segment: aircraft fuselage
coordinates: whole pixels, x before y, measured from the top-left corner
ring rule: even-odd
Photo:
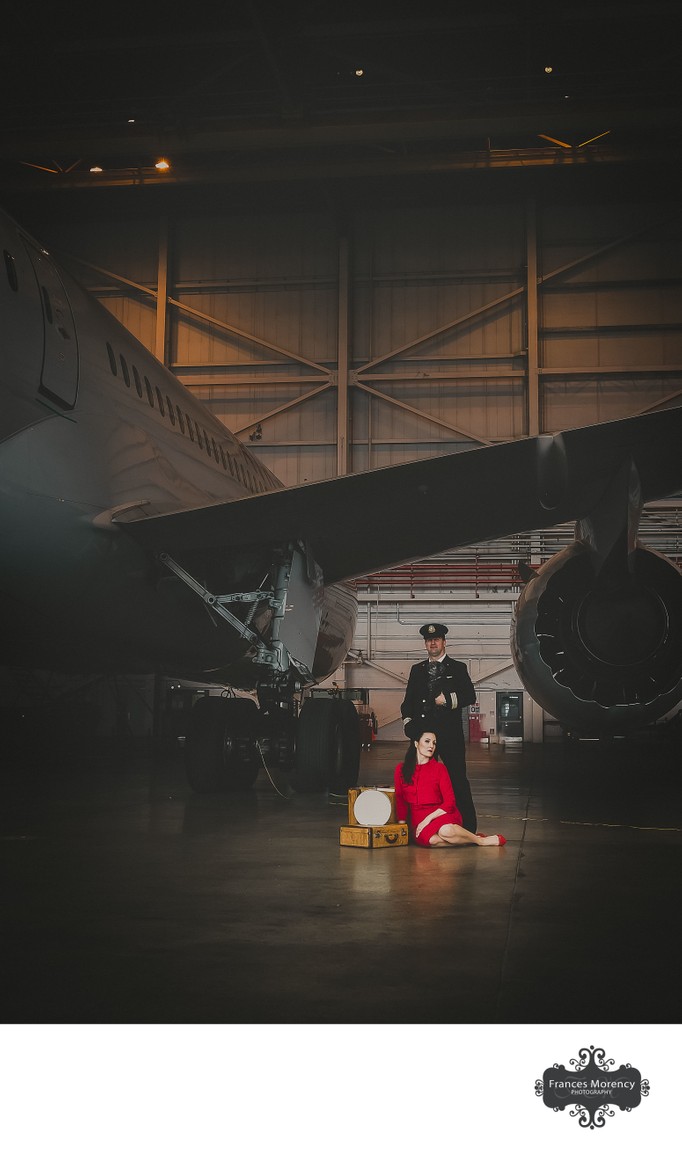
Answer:
[[[0,587],[4,663],[83,670],[162,671],[252,688],[256,676],[247,641],[217,621],[193,593],[121,531],[118,522],[256,496],[283,486],[157,359],[6,216],[0,217],[5,268],[0,269],[0,320],[2,335],[0,442],[0,534],[3,553]],[[316,678],[331,673],[342,661],[352,640],[356,608],[353,590],[342,584],[318,590],[319,634],[313,671]],[[259,586],[270,577],[275,556],[267,546],[244,548],[235,537],[218,565],[209,555],[195,559],[194,577],[220,593]],[[267,636],[273,609],[263,602],[256,607],[251,625]],[[292,587],[289,608],[295,607],[296,587]]]

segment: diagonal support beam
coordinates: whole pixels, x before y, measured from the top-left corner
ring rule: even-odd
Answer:
[[[252,333],[248,332],[188,305],[168,295],[166,302],[181,311],[205,322],[211,326],[221,329],[292,360],[313,368],[325,376],[329,376],[329,369],[322,365],[288,349],[282,347]],[[158,291],[74,256],[68,255],[67,258],[114,281],[126,285],[156,301],[158,296]]]
[[[457,317],[445,324],[422,335],[370,361],[356,370],[364,372],[423,343],[457,327],[499,306],[524,294],[526,289],[523,285],[461,316]]]
[[[357,370],[362,373],[432,339],[525,294],[526,283],[500,296],[461,316],[456,317],[447,323],[420,336],[370,361]],[[642,228],[627,234],[543,275],[538,277],[538,287],[542,286],[553,280],[646,233],[661,225],[663,221],[656,219]],[[674,213],[670,221],[678,218],[679,213]]]
[[[261,337],[245,331],[237,327],[174,299],[169,296],[167,301],[172,305],[185,313],[200,319],[213,326],[247,340],[259,346],[275,352],[290,360],[307,365],[329,377],[329,370],[322,365],[288,349],[284,348]]]
[[[239,435],[264,422],[284,412],[302,404],[319,395],[333,388],[334,384],[330,382],[310,390],[286,403],[258,417],[249,423],[237,429],[234,434]]]
[[[634,413],[636,415],[642,415],[657,410],[672,401],[682,397],[682,388],[672,394],[667,396],[662,399],[639,410]]]
[[[442,420],[424,411],[413,407],[397,399],[357,381],[355,387],[371,396],[401,409],[418,417],[473,441],[487,446],[491,445],[493,441],[476,436],[472,432],[451,423]]]

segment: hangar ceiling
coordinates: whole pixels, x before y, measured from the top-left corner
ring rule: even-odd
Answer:
[[[470,5],[424,3],[399,13],[393,3],[202,4],[196,20],[189,8],[173,16],[122,0],[102,16],[78,1],[37,22],[30,6],[19,6],[3,17],[4,35],[0,46],[3,123],[0,133],[0,185],[8,191],[168,184],[195,185],[339,178],[396,177],[471,168],[668,163],[680,144],[680,65],[682,18],[678,2],[545,5],[533,0],[512,4],[489,0]],[[162,157],[171,165],[163,172],[154,167]]]

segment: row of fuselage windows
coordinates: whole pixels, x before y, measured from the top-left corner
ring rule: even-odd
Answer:
[[[255,473],[240,460],[233,457],[191,416],[172,400],[168,393],[164,395],[158,385],[153,385],[145,374],[141,379],[137,367],[133,364],[129,365],[124,355],[120,354],[117,359],[111,344],[107,342],[106,346],[112,374],[117,377],[121,375],[126,388],[134,389],[141,399],[146,397],[148,404],[182,434],[186,436],[221,467],[254,493],[268,491],[271,485],[266,481],[265,473],[260,471],[259,461],[254,461]]]
[[[265,474],[261,469],[258,461],[254,461],[254,470],[245,466],[241,460],[234,458],[195,420],[172,401],[168,394],[163,395],[158,385],[153,386],[144,374],[144,388],[136,365],[129,366],[124,355],[120,354],[118,361],[111,345],[108,341],[106,345],[112,374],[118,377],[120,364],[121,374],[126,387],[131,390],[133,381],[138,397],[146,397],[150,407],[157,410],[163,419],[168,418],[171,425],[185,435],[221,467],[254,493],[267,491],[270,487]],[[14,257],[8,250],[4,249],[4,261],[9,286],[13,291],[18,292],[18,279]],[[50,299],[45,292],[47,306]]]

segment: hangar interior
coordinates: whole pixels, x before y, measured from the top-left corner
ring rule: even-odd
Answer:
[[[682,232],[679,193],[681,11],[678,3],[561,6],[481,0],[469,9],[424,2],[412,13],[387,5],[219,4],[171,16],[120,1],[94,28],[91,8],[75,2],[48,22],[26,5],[3,16],[0,202],[288,486],[668,408],[679,403],[682,372]],[[142,678],[88,679],[89,697],[41,669],[5,675],[2,700],[17,707],[57,698],[57,710],[30,725],[3,756],[0,848],[6,865],[2,1018],[13,1023],[470,1022],[459,1051],[510,1049],[488,1026],[497,1023],[675,1023],[680,1018],[679,959],[669,926],[680,896],[679,745],[657,730],[655,746],[564,742],[557,724],[521,691],[510,658],[509,619],[526,577],[573,538],[572,522],[547,531],[493,539],[453,552],[433,541],[433,556],[358,579],[359,620],[350,656],[334,681],[370,700],[380,739],[362,754],[361,783],[385,787],[396,765],[399,706],[409,665],[425,650],[417,629],[429,619],[448,623],[448,652],[468,663],[479,705],[468,717],[467,761],[482,831],[504,835],[508,845],[484,850],[350,850],[338,844],[345,811],[323,795],[282,793],[263,774],[248,793],[194,794],[174,754],[139,741],[89,739],[90,734],[181,735],[187,705],[200,686]],[[259,1123],[275,1077],[287,1084],[286,1115],[311,1112],[319,1140],[319,1108],[290,1104],[313,1096],[311,1062],[322,1067],[321,1098],[352,1071],[354,1093],[371,1092],[388,1045],[374,1030],[352,1045],[337,1073],[316,1035],[299,1058],[288,1048],[270,1080],[263,1070],[263,1042],[250,1061],[230,1038],[209,1065],[183,1029],[175,1061],[155,1092],[151,1059],[139,1079],[155,1131],[176,1120],[183,1094],[191,1099],[193,1134],[218,1072],[222,1132],[226,1083],[256,1083]],[[639,537],[680,567],[680,494],[644,508]],[[462,1130],[462,1081],[453,1073],[458,1129]],[[111,1111],[111,1075],[100,1077],[104,1108]],[[191,1067],[203,1070],[199,1093],[187,1089]],[[120,1110],[132,1083],[116,1077]],[[477,490],[462,490],[461,504],[476,507]],[[58,740],[60,716],[71,722],[68,739]],[[225,1048],[241,1060],[225,1074]],[[270,1107],[279,1135],[285,1108]],[[459,509],[443,499],[443,522]],[[477,1112],[473,1134],[489,1133]]]
[[[250,5],[181,36],[136,13],[113,34],[82,35],[78,5],[54,38],[31,30],[35,85],[12,109],[2,131],[0,186],[4,204],[287,486],[646,412],[679,402],[682,367],[682,224],[670,166],[679,129],[674,47],[679,18],[674,5],[631,5],[619,15],[617,38],[609,5],[550,14],[529,3],[520,14],[490,1],[465,14],[427,4],[418,15],[397,16],[383,6],[321,13],[310,5]],[[510,657],[508,622],[527,574],[572,540],[573,523],[549,531],[491,540],[451,553],[434,544],[434,556],[393,571],[368,572],[358,583],[360,611],[353,649],[332,684],[368,695],[380,737],[400,737],[399,707],[409,666],[423,651],[417,628],[430,618],[448,623],[449,653],[467,662],[480,699],[466,731],[472,739],[545,741],[561,734],[556,721],[523,691]],[[107,685],[99,700],[106,728],[123,712],[137,733],[150,733],[172,685],[131,679]],[[680,498],[645,508],[640,539],[680,566]],[[4,84],[15,91],[28,30],[19,12],[12,17]],[[124,59],[136,79],[133,85],[98,82]],[[45,686],[14,678],[17,699]],[[165,63],[161,72],[144,67],[152,48]],[[503,717],[512,705],[514,735]],[[460,496],[475,507],[475,489]]]

